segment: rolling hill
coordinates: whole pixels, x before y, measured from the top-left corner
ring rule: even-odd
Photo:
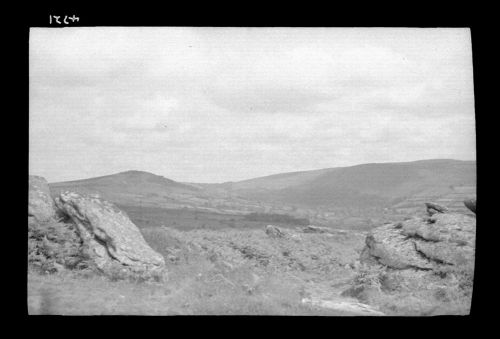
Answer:
[[[181,183],[147,172],[133,170],[110,175],[92,178],[74,181],[55,183],[50,183],[51,192],[56,196],[60,191],[69,190],[84,193],[97,193],[107,199],[116,203],[122,203],[134,205],[143,203],[147,205],[156,201],[171,197],[187,195],[185,196],[191,196],[201,190],[191,185]]]
[[[456,210],[464,211],[463,200],[476,195],[476,161],[442,160],[438,159],[396,163],[379,163],[278,174],[236,182],[206,184],[177,182],[148,172],[130,171],[99,177],[67,182],[51,183],[50,187],[54,196],[63,190],[71,190],[84,193],[98,193],[104,198],[125,207],[125,210],[137,211],[137,208],[184,209],[216,213],[239,215],[253,212],[287,214],[297,217],[310,219],[311,223],[327,225],[358,225],[395,218],[422,210],[423,203],[427,201],[437,202]]]
[[[315,207],[325,207],[329,206],[344,207],[350,207],[391,206],[404,200],[419,197],[433,199],[462,193],[467,194],[475,194],[476,178],[476,166],[475,161],[441,160],[425,160],[412,162],[368,164],[346,167],[280,174],[228,184],[228,189],[239,195],[253,200],[266,201],[271,201],[300,206]]]

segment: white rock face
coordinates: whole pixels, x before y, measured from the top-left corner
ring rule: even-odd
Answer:
[[[110,203],[95,196],[86,196],[71,192],[63,192],[55,201],[58,208],[69,217],[77,226],[81,237],[90,248],[94,255],[94,261],[99,268],[104,269],[113,264],[119,263],[125,268],[134,271],[146,271],[164,268],[164,258],[152,249],[146,242],[137,226],[133,224],[126,214]]]

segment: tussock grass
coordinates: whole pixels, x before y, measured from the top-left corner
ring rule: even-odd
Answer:
[[[32,218],[28,218],[28,262],[34,269],[38,269],[42,273],[53,273],[66,268],[70,269],[85,270],[94,270],[95,268],[91,261],[86,248],[82,243],[73,224],[67,223],[57,220],[51,220],[44,222],[38,222]]]
[[[401,316],[421,316],[453,314],[458,315],[464,315],[469,314],[472,294],[473,268],[470,263],[456,267],[452,267],[432,272],[406,270],[400,271],[392,271],[379,266],[361,265],[349,288],[342,295],[354,297],[363,302],[376,306],[388,315]]]
[[[364,238],[352,235],[333,236],[322,234],[305,234],[284,230],[285,238],[273,238],[266,235],[264,230],[201,230],[181,231],[169,228],[150,228],[141,230],[150,246],[165,257],[167,274],[159,281],[142,281],[101,276],[87,270],[60,270],[47,275],[40,275],[40,270],[33,268],[28,275],[28,307],[30,314],[79,314],[199,315],[353,315],[341,311],[324,309],[302,303],[302,299],[314,296],[322,298],[338,298],[343,290],[345,298],[355,298],[364,303],[373,305],[388,315],[407,315],[468,314],[472,286],[473,268],[465,266],[434,273],[422,272],[389,271],[382,267],[356,264]]]
[[[44,276],[32,271],[29,275],[29,313],[34,314],[99,314],[192,315],[344,315],[340,311],[320,309],[301,302],[306,293],[307,287],[312,281],[324,281],[326,286],[333,278],[333,273],[343,269],[342,264],[357,257],[357,253],[350,244],[342,240],[325,237],[321,240],[319,235],[306,235],[298,241],[291,238],[284,240],[269,238],[263,230],[243,231],[232,230],[218,231],[197,230],[185,232],[170,229],[153,228],[142,231],[150,246],[165,257],[167,274],[162,282],[137,282],[115,279],[73,271],[64,271]],[[322,265],[331,267],[325,270],[317,270]]]

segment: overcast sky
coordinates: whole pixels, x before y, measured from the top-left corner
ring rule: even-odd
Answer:
[[[413,29],[257,28],[32,28],[30,32],[30,114],[29,171],[52,182],[87,178],[134,169],[155,173],[177,181],[198,182],[219,182],[240,180],[277,173],[379,162],[394,162],[438,158],[475,160],[475,126],[470,33],[468,29]]]

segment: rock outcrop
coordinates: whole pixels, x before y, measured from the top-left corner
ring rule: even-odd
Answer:
[[[273,238],[282,238],[286,236],[284,232],[279,228],[273,225],[267,225],[265,231],[267,235]]]
[[[55,200],[56,206],[76,224],[79,234],[83,241],[89,248],[95,263],[101,270],[106,270],[119,264],[123,268],[133,272],[155,271],[164,268],[164,259],[147,244],[137,226],[132,223],[126,214],[110,203],[95,196],[87,196],[71,192],[63,192]]]
[[[317,226],[309,225],[305,227],[301,230],[305,233],[328,233],[332,231],[327,227],[323,227]]]
[[[367,235],[360,259],[361,264],[348,290],[344,291],[343,295],[352,296],[364,302],[379,302],[376,300],[385,300],[383,305],[393,304],[385,311],[407,314],[422,315],[445,314],[469,314],[473,287],[475,250],[476,215],[436,211],[430,216],[414,217],[401,222],[383,225],[374,229]]]
[[[476,199],[468,199],[470,200],[465,200],[464,203],[465,206],[474,213],[476,213]]]
[[[50,190],[47,181],[42,177],[29,175],[28,208],[28,217],[34,217],[38,221],[42,222],[47,221],[55,217],[56,212],[54,202],[50,194]]]
[[[433,203],[427,203],[429,202],[425,203],[427,211],[427,213],[431,216],[437,213],[444,213],[448,211],[448,209],[437,204]]]
[[[444,265],[461,265],[474,260],[475,238],[476,221],[474,217],[468,215],[447,213],[436,213],[430,217],[424,218],[414,218],[395,224],[387,224],[372,230],[366,239],[366,245],[362,253],[361,260],[368,263],[378,263],[393,269],[409,269],[432,270]]]

